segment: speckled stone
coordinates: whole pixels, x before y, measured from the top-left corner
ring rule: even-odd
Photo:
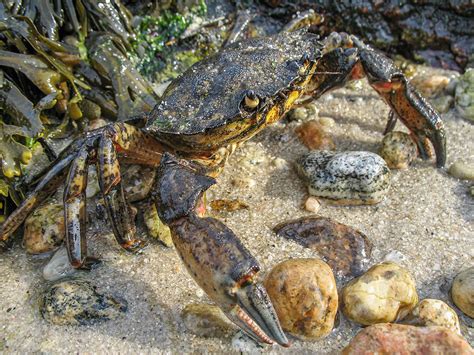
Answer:
[[[196,304],[189,304],[182,310],[181,315],[184,324],[188,331],[198,336],[205,337],[225,337],[237,330],[236,326],[230,322],[218,306],[209,304],[194,303]]]
[[[80,279],[72,279],[70,280],[63,280],[49,286],[43,295],[40,307],[40,312],[44,319],[50,323],[58,325],[84,325],[111,319],[115,319],[127,310],[127,303],[123,300],[119,300],[109,295],[99,293],[96,288],[90,282]]]
[[[423,326],[443,326],[461,335],[459,320],[456,312],[443,301],[435,299],[424,299],[418,303],[405,318],[401,320],[401,323],[410,325]]]
[[[351,281],[345,286],[342,293],[343,309],[344,314],[350,319],[358,323],[365,325],[388,322],[393,322],[404,317],[414,308],[418,301],[415,282],[408,270],[394,263],[389,262],[385,262],[372,267],[364,274],[358,278]]]
[[[272,301],[283,329],[296,337],[306,340],[313,340],[320,339],[328,335],[333,328],[338,306],[338,295],[335,280],[331,269],[324,261],[317,259],[289,259],[275,266],[265,279],[265,287]]]
[[[455,106],[458,112],[465,118],[474,123],[474,69],[470,68],[460,77],[457,85],[455,91]]]
[[[389,132],[382,140],[380,151],[380,155],[386,162],[389,168],[394,169],[406,169],[416,158],[418,154],[417,148],[411,137],[407,133],[396,131],[392,132]]]
[[[380,202],[384,197],[388,191],[390,186],[390,171],[384,160],[378,155],[373,153],[360,151],[353,151],[338,153],[327,151],[313,151],[300,158],[297,163],[297,168],[300,174],[307,182],[309,193],[315,196],[321,197],[335,204],[348,205],[374,204]]]
[[[474,319],[474,266],[463,271],[456,276],[453,282],[451,293],[452,298],[456,306],[464,313],[470,317]]]
[[[304,217],[292,221],[281,223],[274,228],[275,233],[284,238],[297,242],[297,243],[313,250],[332,268],[337,276],[358,276],[362,273],[365,264],[370,256],[372,248],[372,244],[368,238],[362,233],[350,227],[327,218],[323,217]]]
[[[474,352],[470,345],[459,335],[443,327],[417,327],[408,325],[394,324],[376,324],[362,330],[354,337],[346,348],[342,352],[343,355],[382,354],[458,354],[472,355]]]
[[[52,251],[58,248],[63,242],[65,235],[65,228],[63,210],[63,205],[61,204],[49,201],[33,211],[25,222],[23,241],[26,251],[31,254],[39,254]]]

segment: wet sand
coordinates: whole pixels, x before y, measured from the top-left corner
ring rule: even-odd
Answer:
[[[18,242],[12,250],[0,255],[0,352],[92,353],[96,352],[125,353],[239,352],[238,348],[232,346],[232,336],[220,339],[195,337],[186,330],[179,315],[185,305],[192,302],[208,302],[207,296],[194,283],[173,249],[169,249],[154,241],[140,255],[131,255],[121,250],[115,242],[109,228],[101,223],[92,223],[89,233],[90,254],[101,257],[105,262],[98,268],[82,275],[105,291],[128,300],[129,310],[121,318],[89,326],[53,326],[46,323],[38,313],[38,297],[46,283],[42,278],[42,268],[47,260],[28,256]],[[319,214],[359,229],[370,238],[374,246],[369,266],[388,258],[397,261],[411,271],[416,281],[420,298],[438,298],[453,306],[448,293],[455,274],[474,264],[474,199],[468,192],[469,183],[452,178],[444,170],[436,169],[433,163],[418,160],[409,170],[393,171],[391,189],[383,202],[374,206],[348,207],[321,206]],[[294,135],[295,122],[284,122],[272,126],[247,143],[231,157],[225,171],[208,195],[209,200],[220,198],[239,198],[251,206],[248,210],[219,214],[220,218],[239,235],[243,242],[256,256],[262,266],[262,276],[276,263],[289,258],[316,257],[314,253],[290,241],[277,237],[271,230],[277,223],[310,214],[302,208],[307,195],[306,187],[293,168],[294,161],[307,150]],[[377,151],[387,119],[388,108],[363,81],[352,89],[338,90],[318,101],[319,117],[333,117],[335,124],[330,130],[338,151],[351,150]],[[289,350],[276,346],[262,348],[261,352],[282,353],[330,353],[342,349],[361,328],[340,316],[338,325],[327,338],[314,342],[295,341]],[[444,115],[448,140],[448,166],[459,158],[474,165],[474,125],[458,117],[455,110]],[[474,321],[457,311],[460,316],[462,333],[472,345],[474,341]],[[230,183],[233,179],[246,177],[255,180],[254,188],[238,188]],[[286,167],[274,167],[273,158],[282,158],[287,162]],[[398,122],[396,130],[405,129]]]

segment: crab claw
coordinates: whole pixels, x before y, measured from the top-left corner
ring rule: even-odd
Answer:
[[[220,306],[229,319],[236,324],[251,337],[260,342],[271,344],[275,342],[283,346],[289,346],[289,342],[282,330],[275,311],[264,287],[254,279],[260,268],[255,259],[231,230],[218,220],[213,218],[200,218],[196,212],[204,191],[216,182],[215,180],[202,174],[199,168],[178,160],[166,152],[162,158],[153,194],[160,219],[170,227],[174,245],[189,272],[198,284],[216,304]]]

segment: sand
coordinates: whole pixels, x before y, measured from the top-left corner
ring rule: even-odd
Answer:
[[[89,233],[90,253],[103,259],[104,263],[92,272],[82,274],[104,290],[128,300],[129,311],[121,318],[89,326],[53,326],[46,323],[38,313],[38,298],[46,284],[40,273],[47,260],[28,256],[18,242],[13,249],[0,255],[0,352],[93,353],[97,352],[128,353],[239,352],[238,348],[232,345],[232,336],[220,339],[195,337],[185,329],[179,315],[185,305],[192,302],[208,302],[207,298],[190,277],[173,249],[166,248],[154,240],[140,255],[131,255],[121,250],[114,241],[109,228],[101,223],[92,223]],[[438,298],[452,305],[449,295],[450,284],[457,273],[473,265],[474,249],[474,198],[468,194],[469,183],[452,178],[444,170],[436,169],[433,162],[417,161],[409,170],[393,171],[391,189],[383,202],[375,206],[349,207],[322,206],[319,214],[356,228],[366,234],[375,246],[368,266],[386,259],[395,260],[410,270],[415,278],[420,298]],[[277,223],[310,214],[302,208],[308,192],[293,168],[294,161],[306,151],[293,133],[296,123],[285,122],[272,126],[247,143],[230,158],[227,168],[209,194],[207,198],[238,198],[250,205],[249,209],[219,215],[255,255],[262,265],[262,276],[275,264],[288,258],[317,256],[310,251],[292,242],[277,237],[271,230]],[[338,90],[318,101],[319,117],[332,117],[336,123],[330,130],[339,151],[350,150],[377,151],[389,110],[364,81],[354,88]],[[314,342],[295,341],[289,351],[277,346],[259,349],[271,353],[330,353],[342,349],[361,328],[340,316],[338,325],[327,338]],[[474,164],[474,125],[458,117],[455,110],[444,115],[448,140],[448,166],[458,158]],[[474,341],[474,321],[464,316],[458,310],[463,334],[472,345]],[[237,188],[230,183],[234,178],[251,178],[256,182],[253,188]],[[283,167],[273,162],[274,158],[283,158],[287,163]],[[396,129],[403,129],[399,122]]]

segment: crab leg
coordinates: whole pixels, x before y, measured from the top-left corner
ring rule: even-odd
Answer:
[[[327,52],[319,61],[309,89],[313,97],[319,97],[325,92],[342,86],[348,81],[367,77],[369,83],[391,108],[398,118],[410,129],[412,137],[417,144],[422,159],[429,159],[431,149],[428,142],[431,142],[435,150],[437,166],[443,167],[446,160],[446,144],[445,133],[442,120],[434,108],[416,91],[403,74],[394,64],[392,60],[381,53],[369,47],[356,37],[341,33],[333,33],[326,39],[326,48]],[[389,128],[393,126],[395,122],[392,116]]]
[[[69,245],[71,263],[77,267],[84,267],[89,261],[85,254],[85,241],[84,237],[86,220],[85,213],[85,199],[83,194],[87,185],[87,165],[98,156],[99,180],[106,203],[108,213],[116,238],[123,247],[132,252],[144,244],[133,239],[134,227],[124,195],[118,172],[117,151],[131,159],[155,166],[159,164],[163,147],[159,142],[136,127],[123,123],[116,123],[98,129],[89,133],[86,138],[80,139],[74,142],[62,152],[56,161],[52,163],[47,172],[18,208],[13,212],[1,226],[0,231],[0,243],[6,245],[10,237],[28,216],[30,212],[56,191],[69,175],[64,197],[66,224],[69,233],[67,238]]]
[[[169,154],[164,154],[159,170],[153,195],[155,200],[160,218],[170,227],[174,244],[187,269],[201,288],[207,293],[209,297],[221,307],[229,319],[238,325],[245,332],[258,341],[271,344],[275,342],[288,347],[288,341],[280,326],[276,313],[264,287],[256,281],[256,275],[260,268],[257,262],[232,231],[215,218],[200,218],[196,212],[204,191],[215,183],[214,179],[201,174],[198,168],[194,169],[186,164],[181,163]]]

